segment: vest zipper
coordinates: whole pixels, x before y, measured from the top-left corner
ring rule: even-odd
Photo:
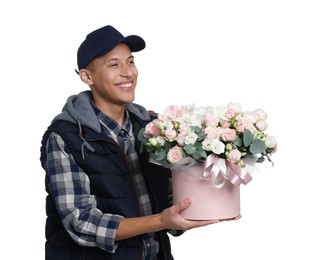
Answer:
[[[130,181],[131,181],[136,198],[137,202],[138,201],[137,205],[139,213],[139,216],[141,216],[141,210],[139,204],[140,206],[139,196],[140,198],[139,193],[134,180],[132,171],[130,167],[126,156],[121,146],[115,141],[112,139],[103,138],[99,139],[86,139],[87,142],[102,141],[109,143],[117,147],[121,154],[124,161],[130,177]],[[140,250],[141,248],[140,256],[140,260],[142,260],[142,258],[144,251],[144,246],[143,239],[140,239]]]

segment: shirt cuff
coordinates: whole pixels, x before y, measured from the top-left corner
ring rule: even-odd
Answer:
[[[98,226],[97,231],[97,235],[96,240],[98,247],[99,247],[109,252],[114,253],[118,246],[119,245],[115,243],[116,232],[119,225],[120,221],[123,217],[123,216],[111,214],[104,214]]]

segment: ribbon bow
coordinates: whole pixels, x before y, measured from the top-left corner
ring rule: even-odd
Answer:
[[[217,188],[222,188],[224,185],[226,180],[229,180],[232,184],[236,185],[240,185],[241,183],[246,184],[252,180],[250,173],[254,170],[252,166],[248,165],[248,167],[242,168],[235,164],[227,160],[220,158],[214,154],[210,154],[206,159],[203,166],[203,177],[211,177],[211,181],[213,185]],[[219,179],[221,180],[219,183]]]

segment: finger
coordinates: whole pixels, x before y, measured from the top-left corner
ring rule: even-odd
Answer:
[[[200,227],[212,224],[218,223],[221,221],[218,219],[214,219],[210,220],[198,220],[200,221],[188,220],[191,222],[191,226],[194,227]]]
[[[206,225],[218,223],[221,221],[218,219],[214,219],[210,220],[200,221],[200,224],[202,225]]]
[[[186,199],[176,204],[175,205],[175,206],[177,210],[177,212],[179,212],[187,208],[191,205],[191,200],[188,198],[186,198]]]
[[[219,220],[222,222],[223,221],[238,220],[241,218],[241,215],[231,218],[223,219]]]

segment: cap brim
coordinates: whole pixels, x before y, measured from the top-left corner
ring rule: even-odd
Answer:
[[[140,51],[144,49],[146,45],[144,39],[136,35],[131,35],[126,37],[120,42],[123,43],[124,43],[128,45],[131,51],[132,52],[136,52]]]

